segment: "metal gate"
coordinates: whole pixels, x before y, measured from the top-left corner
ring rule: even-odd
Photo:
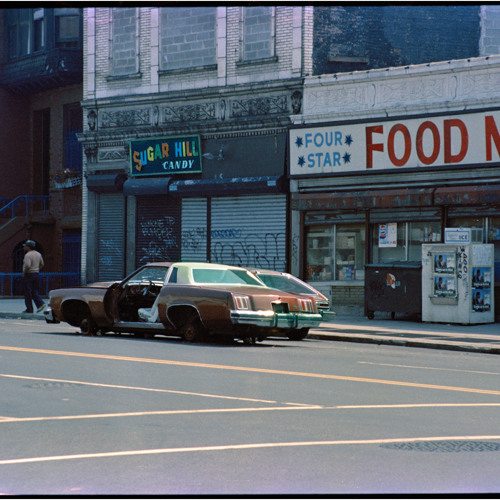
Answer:
[[[179,199],[161,195],[137,197],[136,222],[136,266],[138,267],[149,262],[159,262],[166,261],[175,262],[180,260],[181,203]]]
[[[186,198],[182,200],[182,241],[181,260],[185,262],[205,262],[207,259],[207,198]]]
[[[246,196],[213,198],[211,208],[211,261],[216,262],[246,267],[255,267],[285,271],[287,262],[286,247],[286,195],[274,195]]]
[[[107,193],[99,195],[98,204],[97,231],[97,279],[100,281],[115,280],[122,279],[124,275],[125,263],[125,199],[121,193]]]

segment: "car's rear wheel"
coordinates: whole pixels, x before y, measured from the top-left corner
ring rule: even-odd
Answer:
[[[290,340],[299,341],[304,339],[308,334],[309,329],[307,328],[302,328],[298,330],[290,330],[287,335]]]
[[[192,313],[184,324],[181,329],[182,337],[186,342],[197,342],[202,341],[204,336],[203,327],[200,319],[196,313]]]

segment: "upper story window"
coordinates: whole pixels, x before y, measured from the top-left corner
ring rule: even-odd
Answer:
[[[45,41],[46,37],[45,30],[45,8],[37,8],[33,10],[33,48],[35,52],[42,50],[45,46]]]
[[[76,8],[54,8],[55,20],[55,41],[57,47],[78,48],[80,39],[80,24],[81,22],[80,9]]]
[[[110,67],[111,75],[116,76],[121,76],[135,74],[138,72],[138,25],[137,8],[111,8],[111,30],[112,34],[110,55],[111,53],[111,62]]]
[[[9,59],[14,59],[29,55],[32,51],[31,37],[32,27],[32,9],[6,9],[7,31],[8,55]]]
[[[81,8],[59,8],[55,9],[37,8],[26,8],[24,9],[4,9],[4,17],[6,52],[9,61],[29,56],[38,52],[56,47],[70,47],[79,48],[81,44]]]
[[[274,20],[275,16],[275,7],[259,6],[257,7],[242,7],[242,14],[243,27],[242,40],[242,61],[248,61],[270,58],[275,55],[275,24]]]
[[[216,64],[216,7],[177,7],[167,8],[160,8],[160,24],[161,28],[160,43],[161,56],[160,63],[160,70],[184,69],[207,66]]]

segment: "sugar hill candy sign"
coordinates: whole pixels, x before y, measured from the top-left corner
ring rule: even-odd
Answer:
[[[131,176],[164,175],[188,173],[200,173],[202,170],[200,143],[200,137],[196,135],[194,136],[155,138],[149,138],[142,140],[136,140],[130,141],[130,150]]]

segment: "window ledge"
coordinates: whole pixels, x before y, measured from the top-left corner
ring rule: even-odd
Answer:
[[[253,66],[259,64],[272,64],[278,62],[278,56],[272,56],[274,57],[265,58],[250,60],[241,60],[236,62],[236,66],[239,67],[244,67]]]
[[[217,64],[207,65],[201,66],[191,67],[172,69],[164,69],[157,71],[160,76],[180,74],[185,74],[194,72],[199,73],[209,71],[217,71]]]
[[[128,74],[124,75],[108,75],[106,78],[107,81],[118,81],[123,80],[138,79],[142,78],[142,74],[141,72],[137,72],[137,73]]]

